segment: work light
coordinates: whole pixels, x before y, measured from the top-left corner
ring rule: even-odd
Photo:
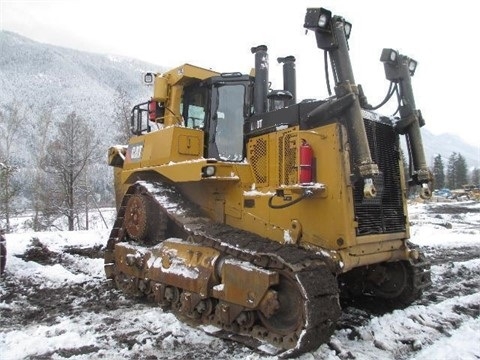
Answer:
[[[320,14],[319,20],[318,22],[318,26],[322,28],[324,28],[326,27],[328,22],[328,18],[327,14],[323,13],[324,14]]]
[[[215,166],[206,166],[202,168],[202,176],[205,177],[210,177],[214,175],[215,175],[216,170]]]
[[[397,62],[398,54],[396,50],[385,48],[382,50],[380,61],[383,62],[388,62],[392,64],[396,63]]]
[[[350,33],[351,33],[352,25],[351,23],[345,21],[344,24],[344,28],[345,34],[347,39],[349,39]]]
[[[409,59],[408,70],[409,68],[410,76],[413,76],[415,72],[417,65],[417,61],[413,60],[414,59]]]
[[[330,22],[332,15],[330,11],[323,8],[309,8],[306,13],[304,27],[313,31],[317,30],[329,31]]]
[[[144,79],[143,79],[145,84],[152,84],[154,81],[154,74],[150,72],[144,74]]]

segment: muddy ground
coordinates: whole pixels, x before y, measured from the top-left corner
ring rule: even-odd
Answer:
[[[35,277],[16,276],[14,271],[7,271],[2,277],[0,291],[0,315],[2,332],[6,334],[36,325],[50,327],[55,333],[51,337],[59,336],[60,326],[68,321],[75,322],[87,332],[95,335],[95,341],[88,344],[53,348],[36,354],[26,354],[24,359],[55,359],[64,358],[79,359],[110,358],[117,353],[118,358],[143,359],[220,359],[243,358],[256,359],[268,357],[234,342],[209,336],[200,331],[178,323],[159,308],[135,299],[126,298],[106,281],[90,274],[87,263],[97,264],[103,257],[103,247],[97,245],[89,247],[65,247],[62,252],[51,250],[48,245],[36,238],[32,238],[25,252],[16,256],[26,262],[36,262],[44,266],[59,265],[74,274],[83,274],[87,277],[81,282],[44,282]],[[310,354],[303,355],[302,359],[356,359],[386,353],[397,359],[408,359],[435,341],[435,337],[449,337],[451,333],[472,319],[478,319],[480,315],[479,300],[468,297],[480,293],[480,265],[476,262],[480,257],[480,240],[477,244],[448,247],[422,246],[423,250],[431,261],[433,284],[406,314],[397,315],[414,321],[424,328],[425,339],[408,337],[408,330],[398,330],[400,339],[375,340],[373,321],[389,315],[374,303],[366,302],[346,306],[330,343]],[[480,211],[460,205],[456,206],[439,206],[425,207],[422,217],[423,222],[428,213],[433,222],[455,222],[455,227],[464,222],[464,214]],[[170,326],[155,326],[155,319],[141,318],[143,314],[158,314],[160,321],[167,321]],[[449,306],[443,318],[440,310],[431,310],[449,304],[449,300],[463,298],[468,299]],[[421,318],[426,309],[437,320],[433,323]],[[467,225],[479,230],[480,224],[475,223]]]

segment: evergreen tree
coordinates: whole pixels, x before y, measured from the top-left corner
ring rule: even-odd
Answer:
[[[433,169],[434,185],[436,189],[440,189],[445,187],[445,177],[444,166],[442,158],[440,154],[438,154],[434,159]]]
[[[446,183],[447,187],[451,188],[455,188],[456,182],[456,173],[455,162],[457,157],[457,153],[453,152],[450,156],[448,160],[446,176]]]
[[[456,188],[462,188],[462,186],[468,184],[468,169],[465,157],[460,154],[458,154],[458,158],[456,163],[457,171],[457,184]]]
[[[471,179],[471,184],[476,185],[480,185],[480,170],[479,168],[475,168],[472,170]]]
[[[465,158],[460,154],[455,152],[450,155],[447,168],[447,186],[452,189],[462,188],[461,187],[468,182],[467,177],[467,166]]]

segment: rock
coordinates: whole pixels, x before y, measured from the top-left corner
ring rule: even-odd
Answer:
[[[376,339],[374,341],[374,346],[379,349],[387,351],[391,351],[391,350],[390,346],[383,342],[383,341]]]

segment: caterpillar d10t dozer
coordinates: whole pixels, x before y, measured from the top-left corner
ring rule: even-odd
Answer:
[[[106,247],[105,268],[107,277],[127,294],[146,297],[192,325],[214,325],[205,327],[259,349],[267,348],[284,357],[293,356],[316,348],[330,338],[341,311],[340,297],[369,296],[398,307],[404,307],[419,297],[430,281],[429,265],[419,249],[410,244],[406,199],[408,186],[418,186],[423,197],[430,196],[431,175],[426,165],[420,131],[424,119],[415,105],[411,83],[417,62],[391,49],[384,49],[381,58],[391,87],[384,102],[396,92],[399,100],[399,116],[389,117],[375,113],[354,78],[347,46],[351,24],[323,8],[308,8],[303,27],[315,33],[318,47],[325,51],[325,61],[330,63],[335,81],[334,94],[326,100],[296,101],[295,57],[291,56],[277,59],[283,66],[284,82],[282,90],[269,90],[267,46],[262,45],[251,49],[255,62],[255,71],[250,75],[235,72],[219,73],[187,64],[161,74],[147,73],[144,80],[153,85],[153,98],[132,109],[132,136],[127,146],[114,146],[109,149],[109,165],[114,167],[117,217]],[[405,176],[400,144],[400,133],[406,136],[411,162],[409,177]]]

